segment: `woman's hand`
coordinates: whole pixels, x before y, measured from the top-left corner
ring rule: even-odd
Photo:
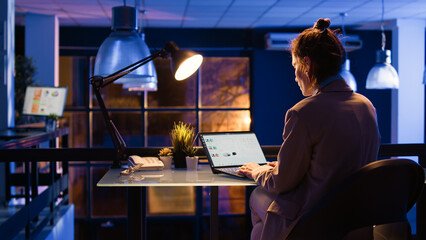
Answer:
[[[267,165],[273,167],[275,167],[277,163],[277,161],[273,161],[275,162],[268,162]]]
[[[251,179],[253,179],[252,173],[254,169],[255,169],[261,166],[260,165],[256,163],[253,162],[245,164],[244,165],[240,167],[238,172],[242,173],[243,174],[247,177]]]

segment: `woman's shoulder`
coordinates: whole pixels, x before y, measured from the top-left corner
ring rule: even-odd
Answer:
[[[292,107],[291,109],[295,111],[299,111],[311,108],[318,104],[322,104],[320,103],[323,102],[322,97],[318,95],[312,95],[314,96],[307,97],[301,100]]]
[[[361,94],[353,92],[338,92],[340,93],[323,94],[319,94],[311,96],[301,100],[293,106],[290,110],[295,111],[300,113],[307,112],[335,111],[339,109],[339,106],[346,105],[365,105],[369,107],[374,107],[370,100],[368,98]]]
[[[353,94],[355,98],[356,97],[359,101],[362,101],[369,104],[373,105],[371,101],[365,96],[359,93],[354,92]]]

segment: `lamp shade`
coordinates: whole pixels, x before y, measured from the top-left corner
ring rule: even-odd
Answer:
[[[343,65],[342,63],[342,68],[339,74],[343,77],[349,86],[356,92],[357,90],[357,84],[355,78],[351,72],[350,71],[350,60],[348,59],[346,59],[344,63]]]
[[[399,79],[398,75],[396,71],[391,64],[391,50],[377,50],[376,55],[376,63],[374,67],[370,70],[367,77],[366,86],[367,89],[395,89],[399,88]]]
[[[190,50],[181,50],[172,42],[168,42],[165,47],[166,51],[170,53],[171,57],[171,66],[172,72],[176,80],[183,80],[187,78],[193,74],[199,68],[202,63],[203,59],[202,55],[199,54]]]
[[[136,32],[137,26],[137,9],[132,7],[122,6],[113,8],[112,32],[103,42],[98,51],[95,62],[94,71],[94,75],[98,75],[105,77],[123,68],[151,55],[148,47],[144,40],[144,36]],[[149,91],[153,91],[157,90],[157,74],[153,62],[151,61],[117,80],[113,83],[118,83],[123,84],[123,88],[127,88],[130,90]]]

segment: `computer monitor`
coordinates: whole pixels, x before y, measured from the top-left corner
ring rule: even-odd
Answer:
[[[66,101],[67,87],[48,87],[32,86],[28,86],[25,94],[23,110],[23,114],[27,115],[44,116],[48,116],[54,114],[59,117],[63,116],[63,113]]]

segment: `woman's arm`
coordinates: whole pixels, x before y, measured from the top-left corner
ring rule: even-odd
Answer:
[[[246,171],[242,170],[243,173],[252,178],[267,191],[281,193],[291,190],[298,185],[306,174],[309,168],[312,155],[312,142],[309,135],[307,126],[299,116],[297,112],[290,109],[286,115],[286,120],[283,135],[284,140],[279,152],[277,162],[268,166],[259,166],[252,165],[248,166]]]

